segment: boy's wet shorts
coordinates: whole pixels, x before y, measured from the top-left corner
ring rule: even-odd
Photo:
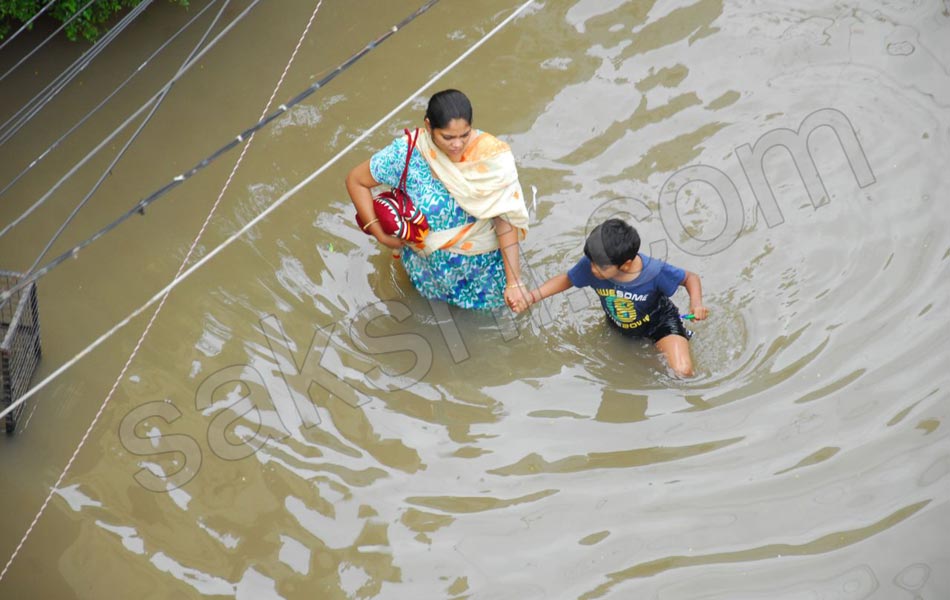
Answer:
[[[671,334],[679,335],[689,340],[694,333],[686,328],[680,316],[679,310],[668,297],[663,297],[652,314],[650,323],[640,327],[635,333],[620,328],[607,316],[607,322],[615,329],[627,337],[647,337],[654,343]]]

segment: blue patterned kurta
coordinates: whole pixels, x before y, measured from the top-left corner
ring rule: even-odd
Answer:
[[[473,256],[467,256],[440,250],[435,251],[426,259],[408,248],[403,250],[401,259],[412,283],[423,296],[444,301],[466,309],[490,309],[504,306],[504,290],[506,283],[503,261],[499,250]],[[407,181],[407,190],[415,206],[426,215],[431,231],[438,231],[476,221],[473,217],[466,213],[451,196],[441,181],[436,179],[418,149],[414,149],[410,163]],[[373,155],[370,161],[371,174],[376,181],[389,186],[397,186],[405,164],[407,137],[403,135],[388,146]]]

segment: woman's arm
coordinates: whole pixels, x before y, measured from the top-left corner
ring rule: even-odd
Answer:
[[[699,276],[693,272],[687,271],[686,276],[681,285],[685,287],[690,298],[690,312],[696,320],[703,320],[707,318],[708,314],[708,309],[703,305],[701,280]]]
[[[526,298],[527,290],[521,279],[518,230],[502,217],[494,217],[493,224],[498,240],[499,248],[502,256],[506,277],[505,301],[513,310],[515,305],[527,302]]]
[[[508,285],[512,285],[521,282],[519,247],[518,234],[516,229],[502,217],[494,217],[493,222],[501,252]]]
[[[353,168],[347,176],[345,182],[348,193],[363,223],[369,224],[366,230],[380,242],[390,248],[401,249],[403,245],[402,241],[393,236],[386,234],[376,218],[373,202],[372,189],[380,184],[371,175],[369,159]]]

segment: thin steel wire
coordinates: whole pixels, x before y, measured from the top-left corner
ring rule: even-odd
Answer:
[[[171,79],[150,99],[141,106],[79,161],[33,204],[19,216],[0,230],[0,237],[2,237],[36,210],[75,173],[105,147],[121,132],[161,96],[164,91],[181,77],[177,76]],[[186,71],[191,69],[195,64],[245,17],[262,0],[254,0],[223,29],[187,66]],[[5,300],[0,297],[0,306]]]
[[[60,226],[34,261],[27,272],[32,272],[45,256],[53,245],[80,211],[100,188],[108,176],[112,174],[113,170],[118,163],[138,137],[160,107],[171,88],[169,87],[164,90],[147,115],[110,163],[104,170],[94,185],[73,210]],[[178,76],[182,75],[182,70],[196,55],[230,3],[230,0],[225,0],[219,11],[189,55],[184,61],[176,74]]]
[[[0,582],[2,580],[39,520],[89,437],[142,345],[163,307],[171,291],[170,288],[163,296],[130,355],[117,377],[112,387],[60,475],[50,490],[45,500],[2,571],[0,571]],[[239,167],[251,143],[250,139],[245,146],[215,202],[191,245],[178,270],[176,277],[180,276],[191,258]],[[286,76],[323,2],[319,0],[276,86],[262,114],[267,112]]]
[[[137,214],[143,215],[148,206],[187,180],[235,147],[243,143],[252,135],[324,86],[354,63],[416,18],[431,8],[439,0],[430,0],[427,3],[342,63],[329,74],[283,105],[276,111],[240,133],[229,142],[195,165],[189,170],[175,177],[169,182],[139,202],[119,217],[70,249],[51,260],[41,268],[26,274],[21,281],[9,290],[0,293],[0,306],[2,306],[15,291],[43,277],[70,258],[77,256],[79,252]],[[6,228],[0,233],[0,237],[6,232]]]
[[[536,0],[528,0],[497,25],[451,63],[436,74],[383,117],[360,135],[328,161],[297,184],[220,244],[211,250],[147,301],[34,386],[12,405],[0,412],[1,418],[48,385],[63,373],[88,355],[158,301],[165,293],[179,285],[205,264],[245,234],[287,201],[366,139],[418,96],[460,63],[500,30],[532,4]]]
[[[0,44],[0,52],[8,44],[20,34],[31,26],[33,22],[45,13],[57,0],[52,0],[44,6],[32,17],[19,28],[19,29]]]
[[[77,18],[91,5],[98,0],[91,0],[79,10],[59,27],[34,49],[19,61],[5,73],[0,78],[0,82],[38,51],[61,31]]]
[[[135,7],[89,49],[50,83],[46,88],[25,104],[10,118],[0,126],[0,145],[4,144],[17,134],[24,126],[57,96],[84,69],[139,16],[143,13],[153,0],[144,0]]]
[[[165,41],[119,85],[95,107],[84,116],[59,138],[43,151],[24,169],[0,190],[0,198],[35,167],[39,164],[55,149],[73,133],[101,109],[117,94],[148,66],[150,62],[211,8],[219,0],[213,0],[199,11],[183,26]],[[161,90],[156,96],[161,95]],[[149,101],[155,101],[155,97]]]

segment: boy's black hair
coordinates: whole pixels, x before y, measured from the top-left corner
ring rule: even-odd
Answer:
[[[465,94],[455,89],[447,89],[434,94],[429,100],[428,106],[425,115],[433,129],[443,129],[454,119],[463,119],[471,126],[473,117],[473,111],[471,103]]]
[[[585,256],[593,263],[598,266],[620,266],[637,256],[640,248],[640,238],[635,228],[620,219],[612,218],[595,227],[588,236],[584,249]]]

